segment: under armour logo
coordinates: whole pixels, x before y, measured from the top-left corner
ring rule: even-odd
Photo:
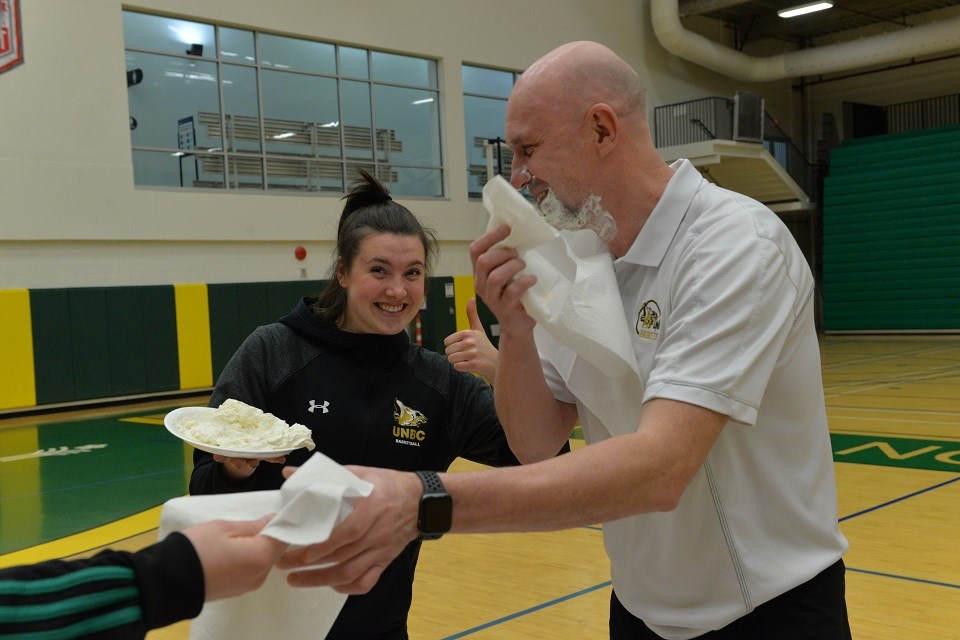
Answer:
[[[324,401],[318,405],[315,400],[309,400],[309,406],[308,411],[312,413],[317,409],[321,409],[322,413],[329,413],[329,401]]]

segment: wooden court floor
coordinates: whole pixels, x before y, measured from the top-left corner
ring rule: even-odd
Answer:
[[[852,545],[846,557],[848,606],[855,639],[960,639],[960,336],[899,337],[825,336],[821,344],[825,388],[836,466],[841,527]],[[0,567],[52,557],[84,556],[105,545],[135,550],[155,540],[160,505],[166,499],[183,493],[190,468],[189,452],[162,428],[162,414],[177,404],[170,401],[94,411],[0,419]],[[552,533],[452,536],[424,545],[418,570],[410,629],[414,639],[606,639],[607,608],[610,594],[609,571],[599,526]],[[150,633],[150,640],[183,640],[189,635],[188,621]],[[469,470],[473,464],[458,460],[455,470]],[[203,404],[203,397],[184,400],[178,404]]]

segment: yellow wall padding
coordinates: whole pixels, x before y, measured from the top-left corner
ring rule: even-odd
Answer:
[[[210,387],[213,383],[209,314],[207,288],[206,284],[175,284],[176,319],[180,381],[180,389],[186,389]]]
[[[459,331],[469,329],[470,325],[466,310],[466,305],[470,298],[475,297],[474,279],[472,275],[458,275],[453,277],[454,283],[455,307],[456,330]]]
[[[0,409],[23,407],[31,407],[36,405],[36,389],[30,301],[29,291],[24,289],[0,290]]]

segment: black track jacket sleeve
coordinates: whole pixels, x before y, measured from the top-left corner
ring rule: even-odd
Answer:
[[[87,559],[67,561],[56,560],[0,570],[0,638],[46,637],[64,639],[87,637],[108,640],[143,639],[147,631],[197,616],[202,608],[205,588],[201,563],[189,539],[179,533],[173,533],[162,541],[134,553],[121,551],[105,550]]]

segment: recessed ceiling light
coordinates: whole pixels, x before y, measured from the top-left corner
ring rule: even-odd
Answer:
[[[833,7],[833,1],[821,1],[795,6],[790,8],[778,10],[777,13],[779,17],[784,18],[794,17],[806,14],[831,8]]]

